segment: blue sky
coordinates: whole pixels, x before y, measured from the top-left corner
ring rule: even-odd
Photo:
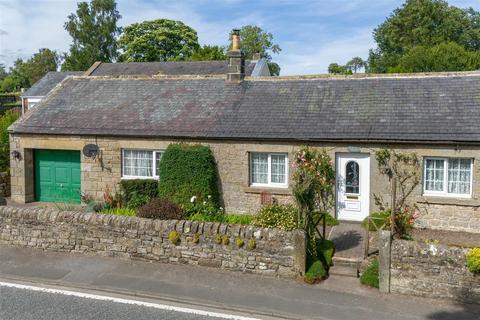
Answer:
[[[119,10],[122,16],[120,25],[124,26],[136,22],[160,18],[178,19],[196,29],[201,44],[210,44],[225,45],[229,31],[233,28],[248,24],[255,24],[274,34],[275,41],[282,47],[282,52],[273,58],[282,66],[282,75],[325,73],[329,62],[345,63],[353,56],[367,57],[369,48],[374,47],[372,32],[394,9],[402,4],[403,0],[297,0],[260,0],[254,1],[230,0],[117,0]],[[45,47],[66,52],[72,39],[62,28],[67,16],[76,9],[76,0],[0,0],[0,63],[10,66],[17,57],[28,58],[40,48]],[[449,3],[461,7],[472,7],[480,11],[480,0],[450,0]]]

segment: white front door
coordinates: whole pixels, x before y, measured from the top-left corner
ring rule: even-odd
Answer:
[[[370,187],[370,159],[368,154],[354,153],[342,153],[337,155],[336,163],[337,197],[337,218],[341,220],[346,220],[361,221],[369,215]]]

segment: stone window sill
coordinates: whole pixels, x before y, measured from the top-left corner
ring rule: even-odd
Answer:
[[[418,197],[417,203],[428,204],[450,205],[462,206],[473,207],[480,207],[480,201],[475,199],[468,198],[468,199],[453,198],[443,197],[427,196],[423,196],[419,198]]]
[[[249,186],[244,188],[244,192],[247,193],[261,194],[261,193],[265,192],[269,193],[273,195],[292,195],[292,190],[289,188],[279,188],[259,187],[253,187]]]

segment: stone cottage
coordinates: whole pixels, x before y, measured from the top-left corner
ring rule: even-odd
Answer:
[[[480,131],[480,72],[401,75],[389,75],[270,77],[256,77],[246,74],[246,64],[238,43],[233,43],[226,74],[188,75],[189,70],[167,75],[152,71],[148,74],[128,74],[129,65],[107,64],[93,67],[83,76],[68,76],[58,85],[32,110],[28,112],[10,128],[11,150],[12,199],[20,203],[35,201],[80,201],[80,193],[86,193],[100,198],[106,189],[117,190],[120,179],[158,179],[158,164],[166,147],[173,142],[201,143],[210,146],[218,164],[222,200],[227,211],[253,212],[260,208],[262,193],[267,192],[282,202],[292,201],[290,162],[294,153],[303,145],[325,148],[335,161],[337,176],[337,202],[335,215],[340,219],[359,221],[376,209],[372,194],[387,194],[389,189],[388,179],[379,173],[374,154],[377,149],[388,147],[404,151],[415,151],[421,159],[423,170],[422,182],[413,195],[415,201],[428,209],[418,220],[421,225],[437,228],[480,232]],[[93,145],[94,155],[81,152],[86,145]],[[145,70],[156,65],[145,63],[140,66]]]

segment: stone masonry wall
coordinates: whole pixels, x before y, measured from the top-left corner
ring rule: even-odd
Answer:
[[[0,196],[6,197],[10,197],[11,193],[10,174],[9,172],[0,172]]]
[[[391,263],[390,292],[436,298],[446,298],[466,302],[471,302],[480,303],[480,275],[475,275],[470,272],[465,264],[465,256],[467,249],[456,247],[441,245],[420,243],[420,242],[400,240],[393,240],[391,248]]]
[[[154,220],[131,217],[79,212],[63,212],[52,209],[28,208],[0,207],[0,244],[37,248],[46,250],[81,253],[96,254],[107,256],[173,263],[197,265],[255,274],[293,278],[305,273],[305,234],[301,231],[286,232],[276,229],[265,229],[246,226],[171,220]],[[176,246],[167,238],[174,229],[180,234],[181,240]],[[230,241],[228,245],[218,244],[215,240],[217,234],[227,235]],[[253,238],[256,242],[256,247],[251,251],[247,246],[248,240]],[[239,236],[246,242],[242,248],[237,247],[235,240]],[[194,243],[194,234],[199,236],[199,243]]]
[[[119,190],[118,184],[122,178],[121,165],[122,149],[164,150],[172,143],[199,143],[210,147],[215,157],[220,178],[219,185],[223,206],[227,212],[246,213],[255,213],[261,206],[261,192],[268,192],[281,203],[293,202],[291,185],[293,170],[289,170],[289,188],[253,187],[249,185],[249,152],[262,152],[287,153],[290,169],[294,153],[301,147],[302,143],[270,141],[239,141],[171,139],[149,138],[109,137],[37,135],[10,135],[10,149],[19,151],[21,159],[11,159],[12,200],[22,203],[34,201],[34,149],[81,150],[87,144],[93,143],[99,146],[101,155],[94,160],[81,155],[81,192],[102,199],[103,193],[107,188],[114,192]],[[418,221],[418,226],[432,228],[474,232],[480,232],[480,150],[480,146],[453,146],[408,144],[397,144],[391,145],[367,143],[312,143],[311,147],[324,148],[332,158],[345,153],[361,153],[370,155],[370,212],[378,211],[373,195],[379,195],[386,201],[390,201],[389,182],[385,175],[380,175],[374,153],[381,148],[394,148],[401,152],[416,152],[423,164],[423,157],[453,157],[471,158],[474,162],[472,197],[460,199],[452,197],[435,197],[423,195],[422,183],[412,192],[412,202],[417,203],[422,210]]]

